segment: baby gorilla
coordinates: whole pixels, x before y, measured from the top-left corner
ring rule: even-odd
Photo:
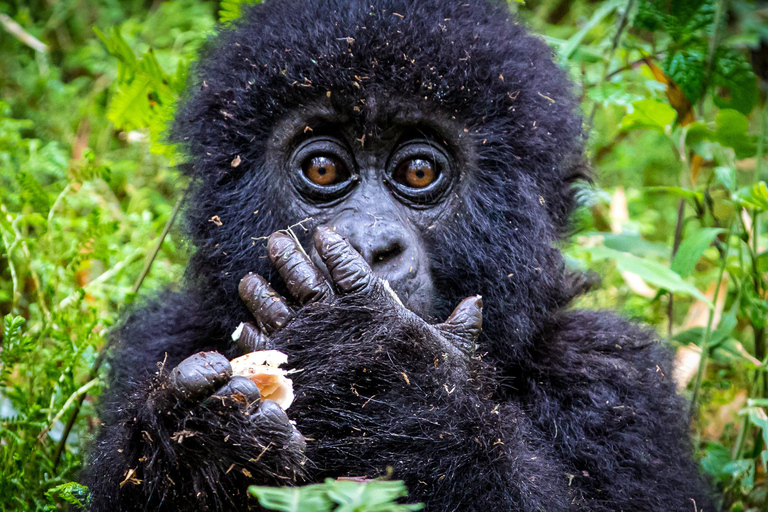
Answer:
[[[567,270],[558,248],[575,205],[574,182],[585,179],[581,122],[570,82],[552,60],[550,49],[516,22],[502,0],[273,0],[244,8],[243,17],[214,35],[203,51],[173,125],[172,138],[187,154],[190,185],[184,223],[194,249],[184,282],[126,315],[118,328],[101,418],[103,424],[85,472],[93,510],[250,510],[257,506],[245,491],[249,485],[295,485],[339,477],[392,477],[405,480],[411,499],[436,512],[617,510],[714,511],[710,495],[693,459],[685,404],[671,379],[672,355],[649,331],[606,312],[573,310],[568,304],[585,289],[581,276]],[[288,412],[260,396],[252,381],[233,375],[229,360],[255,350],[275,348],[288,355],[296,397]],[[244,323],[236,343],[231,334]]]

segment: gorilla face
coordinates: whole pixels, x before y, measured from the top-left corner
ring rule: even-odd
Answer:
[[[434,290],[429,249],[423,235],[454,209],[456,195],[463,181],[467,156],[460,139],[461,131],[452,126],[446,116],[422,114],[410,106],[372,96],[367,99],[367,105],[380,105],[362,123],[345,117],[344,113],[319,105],[304,109],[288,118],[276,131],[268,146],[266,168],[279,170],[275,193],[289,199],[284,207],[292,211],[293,218],[311,218],[310,225],[326,225],[347,239],[364,258],[377,276],[387,281],[408,308],[425,318],[432,315]],[[310,256],[321,271],[328,273],[313,247]]]
[[[185,226],[195,248],[188,273],[205,292],[206,308],[226,332],[238,325],[228,318],[240,305],[233,302],[239,279],[249,272],[259,273],[282,293],[288,292],[265,256],[264,237],[298,223],[308,230],[294,229],[305,247],[311,247],[310,232],[320,225],[330,226],[349,240],[381,279],[386,279],[407,307],[424,319],[440,321],[464,298],[478,293],[485,299],[488,338],[496,331],[507,340],[499,351],[510,360],[533,340],[532,327],[572,296],[559,252],[553,245],[567,228],[567,217],[574,205],[571,183],[583,177],[581,125],[570,85],[543,41],[531,36],[493,1],[385,0],[381,2],[284,0],[254,5],[210,42],[193,71],[190,92],[181,102],[171,135],[188,156],[187,174],[193,178]]]

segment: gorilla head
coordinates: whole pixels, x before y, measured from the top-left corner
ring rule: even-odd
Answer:
[[[506,353],[523,347],[544,313],[571,298],[559,255],[552,245],[563,231],[573,204],[572,183],[583,176],[581,124],[568,80],[552,61],[549,48],[511,20],[507,7],[483,0],[318,1],[286,0],[255,6],[210,42],[194,72],[195,87],[180,108],[172,136],[188,151],[195,180],[188,226],[197,249],[189,274],[209,279],[211,309],[229,306],[239,278],[250,270],[273,276],[258,238],[306,219],[304,229],[326,223],[348,238],[380,277],[387,279],[409,308],[427,318],[444,318],[459,299],[478,293],[486,297],[486,329],[522,339],[504,343]]]

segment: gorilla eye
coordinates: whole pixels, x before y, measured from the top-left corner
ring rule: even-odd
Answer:
[[[395,181],[411,188],[419,189],[424,188],[432,184],[438,177],[439,171],[431,161],[420,158],[414,158],[405,161],[398,166],[393,176]]]
[[[344,144],[336,138],[323,136],[309,139],[300,144],[293,153],[288,163],[291,178],[297,190],[306,198],[319,202],[329,202],[341,197],[351,190],[358,181],[357,176],[354,172],[354,160],[350,152]]]
[[[443,197],[453,180],[452,165],[452,159],[444,147],[427,139],[414,139],[399,146],[390,158],[385,179],[392,191],[405,202],[417,207],[428,207],[435,204]]]
[[[341,160],[333,156],[320,155],[307,158],[302,164],[302,169],[307,179],[317,185],[327,187],[350,179],[350,172]]]

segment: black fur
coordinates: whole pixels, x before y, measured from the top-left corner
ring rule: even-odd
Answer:
[[[574,202],[572,183],[584,177],[581,124],[571,86],[542,41],[526,33],[500,2],[481,0],[272,0],[247,9],[242,19],[221,31],[205,48],[171,134],[189,155],[192,186],[186,212],[186,228],[196,248],[181,293],[167,293],[128,317],[119,331],[103,418],[105,422],[87,470],[95,510],[220,510],[245,507],[244,491],[248,483],[275,484],[310,482],[329,476],[378,476],[392,466],[395,477],[407,480],[413,499],[425,501],[431,511],[682,510],[715,510],[692,457],[683,399],[676,395],[671,375],[671,356],[652,333],[606,312],[569,311],[566,306],[578,291],[555,245],[566,231]],[[191,421],[176,414],[164,384],[165,370],[202,349],[237,355],[228,335],[250,315],[237,296],[238,279],[251,270],[275,278],[259,237],[297,222],[295,196],[280,188],[263,155],[275,128],[294,112],[329,106],[366,134],[369,120],[394,103],[454,122],[473,159],[455,209],[423,234],[430,254],[436,317],[443,320],[461,299],[478,293],[484,298],[484,329],[479,342],[481,357],[471,360],[472,379],[461,384],[417,341],[426,335],[398,324],[387,311],[372,311],[358,296],[308,309],[273,340],[303,372],[296,376],[297,402],[288,412],[308,441],[306,464],[292,449],[280,450],[281,438],[257,461],[252,460],[273,437],[268,427],[252,425],[244,405],[230,401],[200,408]]]

